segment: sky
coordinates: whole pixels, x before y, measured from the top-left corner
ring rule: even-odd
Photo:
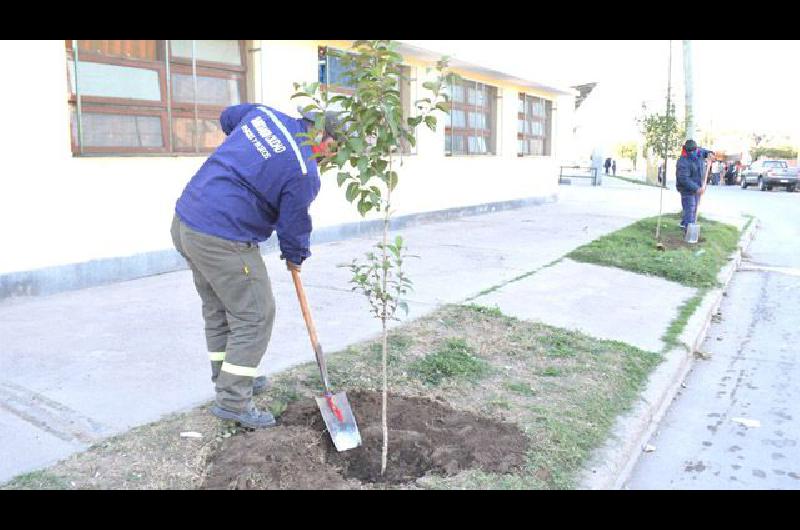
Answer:
[[[528,79],[565,86],[598,81],[595,97],[603,111],[596,118],[605,123],[614,123],[617,136],[636,135],[635,116],[640,113],[642,102],[647,101],[652,108],[663,112],[666,101],[670,40],[634,41],[573,41],[489,40],[473,41],[418,41],[404,41]],[[800,143],[800,61],[800,41],[726,41],[692,40],[695,115],[697,123],[704,128],[719,131],[734,129],[792,135]],[[678,114],[683,115],[683,42],[675,39],[672,43],[672,96],[677,99]]]

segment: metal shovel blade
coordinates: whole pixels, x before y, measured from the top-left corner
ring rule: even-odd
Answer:
[[[688,223],[685,237],[685,241],[688,243],[693,244],[697,243],[699,239],[699,231],[700,229],[698,223]]]
[[[362,441],[352,410],[346,396],[345,391],[331,395],[330,399],[341,415],[341,421],[332,408],[327,397],[316,397],[317,404],[321,412],[327,429],[338,452],[340,452],[355,448],[361,445]]]

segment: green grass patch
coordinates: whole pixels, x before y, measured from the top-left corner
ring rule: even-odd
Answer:
[[[539,374],[545,377],[558,377],[564,375],[563,370],[556,367],[548,366],[539,372]]]
[[[530,383],[522,382],[518,381],[518,382],[507,383],[505,386],[506,389],[516,394],[524,396],[534,396],[537,392],[531,387]]]
[[[479,313],[502,318],[503,314],[498,306],[492,307],[488,307],[480,305],[474,304],[469,304],[467,307],[471,310]]]
[[[63,477],[53,474],[46,470],[41,470],[19,475],[12,480],[5,486],[9,489],[22,489],[45,490],[57,490],[68,489],[70,485]]]
[[[746,232],[754,220],[754,216],[745,213],[744,217],[746,217],[747,221],[741,230],[743,234],[744,233]]]
[[[577,261],[616,267],[634,272],[660,277],[694,287],[714,287],[717,283],[717,275],[737,247],[739,234],[736,227],[700,217],[700,241],[692,246],[684,242],[682,230],[678,225],[680,214],[667,214],[662,217],[661,234],[666,251],[657,251],[655,238],[657,217],[646,218],[575,249],[567,256]]]
[[[631,178],[618,175],[614,176],[612,175],[608,175],[609,177],[614,178],[620,179],[634,184],[658,188],[663,186],[656,184]]]
[[[710,289],[702,288],[692,297],[679,307],[678,314],[675,319],[673,319],[664,335],[660,338],[664,343],[664,352],[679,345],[679,338],[690,318],[696,310]]]
[[[452,338],[446,340],[444,344],[436,351],[413,363],[410,368],[410,372],[428,385],[439,385],[443,379],[457,377],[471,379],[476,379],[488,371],[487,363],[475,356],[472,348],[461,338]]]

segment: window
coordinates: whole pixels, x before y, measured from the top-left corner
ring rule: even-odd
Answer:
[[[318,81],[333,92],[349,95],[355,94],[355,84],[348,76],[344,74],[344,69],[341,58],[328,55],[327,51],[328,47],[318,47]]]
[[[482,83],[461,79],[450,85],[448,89],[452,104],[452,109],[445,119],[445,155],[479,155],[496,154],[496,112],[497,88]]]
[[[344,74],[341,58],[328,55],[326,47],[318,47],[318,81],[325,86],[332,92],[351,96],[355,94],[355,85],[348,76]],[[412,69],[408,66],[401,66],[401,78],[398,83],[398,88],[403,111],[403,123],[406,123],[411,111],[411,83],[416,80],[412,77]],[[401,154],[416,154],[416,149],[407,142],[401,139]]]
[[[219,123],[219,115],[225,107],[245,101],[246,65],[244,54],[244,41],[226,40],[193,41],[189,40],[125,40],[107,41],[79,40],[77,54],[73,48],[73,41],[66,41],[67,65],[73,153],[98,153],[117,154],[140,153],[209,153],[225,139]]]
[[[518,146],[518,156],[551,156],[552,102],[541,98],[520,93],[518,103],[518,126],[517,130]]]

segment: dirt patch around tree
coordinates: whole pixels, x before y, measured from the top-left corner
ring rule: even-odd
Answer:
[[[706,238],[701,235],[699,235],[697,243],[693,244],[687,243],[684,238],[683,234],[665,234],[662,235],[661,241],[665,248],[665,250],[688,249],[698,249],[698,246],[706,242]]]
[[[388,403],[389,419],[389,458],[386,475],[380,474],[382,440],[381,419],[381,394],[373,391],[348,391],[348,398],[357,420],[363,443],[361,447],[340,453],[333,446],[316,403],[308,398],[291,403],[279,419],[279,425],[270,429],[248,432],[229,438],[210,459],[203,488],[210,489],[354,489],[378,486],[412,486],[417,479],[426,476],[451,476],[465,470],[476,469],[497,473],[513,473],[524,465],[530,439],[515,425],[456,410],[441,401],[390,394]]]

